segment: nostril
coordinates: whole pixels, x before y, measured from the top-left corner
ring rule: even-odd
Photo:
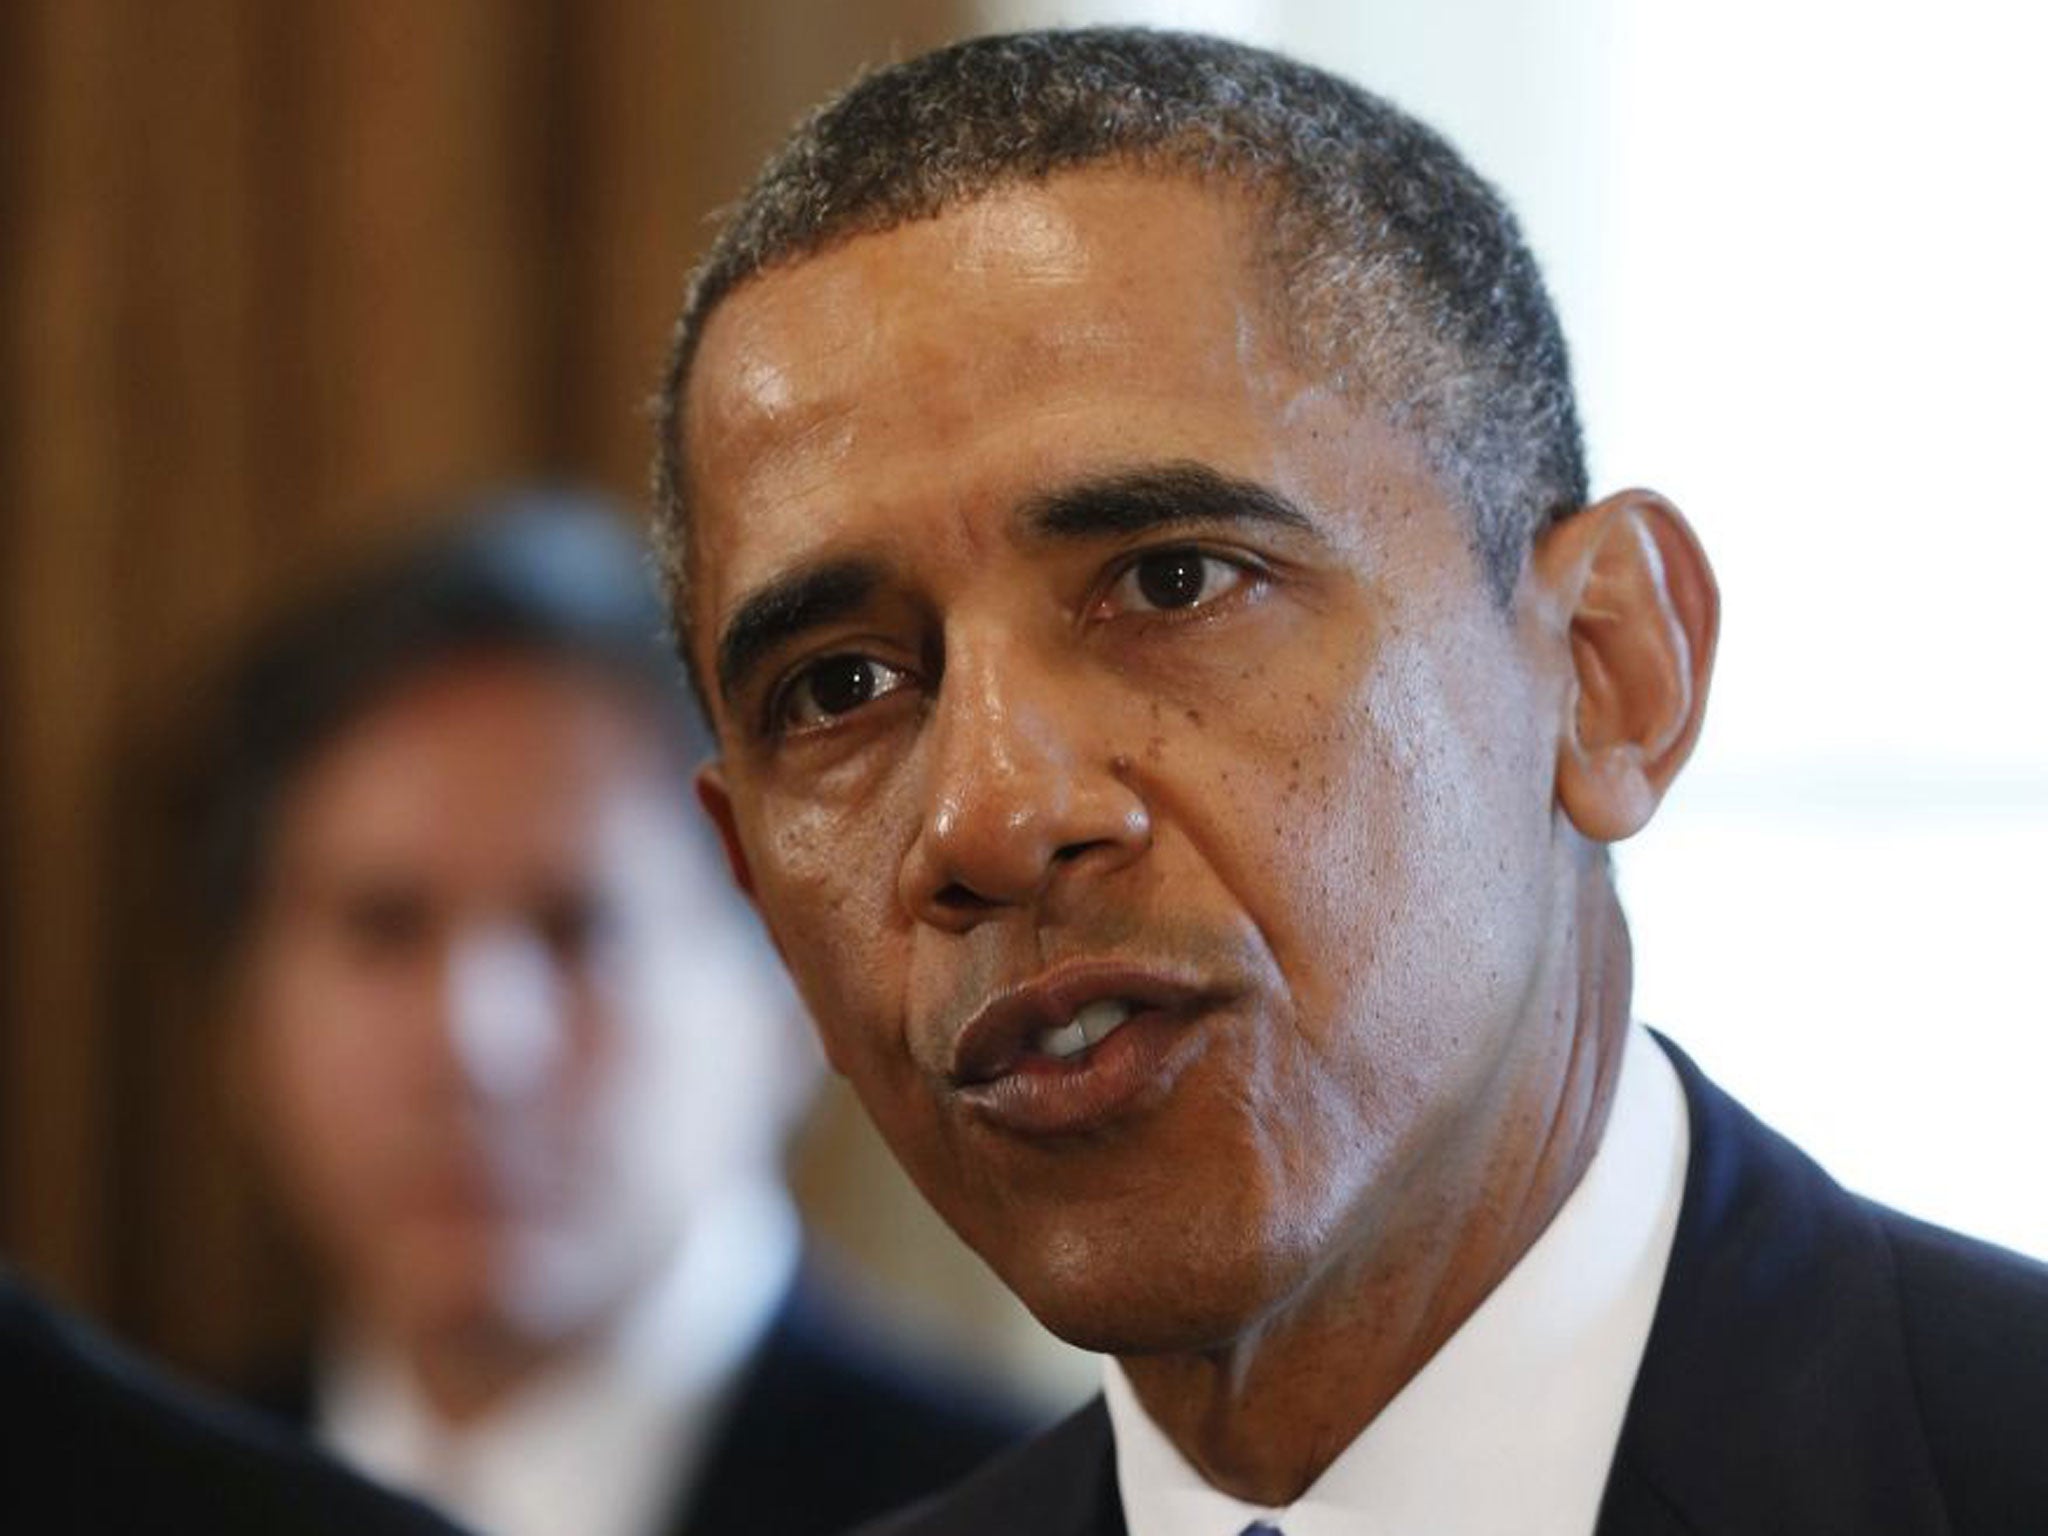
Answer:
[[[984,911],[995,904],[961,883],[952,881],[935,894],[934,901],[937,906],[949,911],[966,913]]]

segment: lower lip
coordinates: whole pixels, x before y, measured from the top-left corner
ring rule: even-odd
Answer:
[[[1068,1059],[1028,1054],[1003,1076],[959,1090],[961,1098],[982,1118],[1004,1130],[1031,1136],[1054,1137],[1094,1132],[1153,1107],[1165,1097],[1181,1073],[1200,1053],[1203,1031],[1188,1017],[1150,1010],[1137,1013],[1086,1052]]]

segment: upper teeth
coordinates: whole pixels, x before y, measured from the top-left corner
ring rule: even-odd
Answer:
[[[1099,1042],[1128,1019],[1134,1010],[1129,1002],[1117,999],[1100,999],[1081,1007],[1065,1025],[1041,1031],[1034,1044],[1040,1053],[1063,1059],[1073,1056]]]

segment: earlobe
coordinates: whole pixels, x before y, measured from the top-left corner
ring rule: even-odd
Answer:
[[[749,864],[738,836],[729,792],[724,782],[719,763],[712,760],[697,771],[695,789],[700,805],[716,829],[733,882],[751,903],[755,900],[755,889]]]
[[[1702,723],[1718,628],[1718,592],[1703,549],[1676,507],[1653,492],[1631,489],[1591,506],[1545,533],[1536,553],[1536,570],[1566,619],[1574,689],[1560,732],[1557,789],[1559,806],[1582,835],[1609,844],[1641,831],[1689,755]]]

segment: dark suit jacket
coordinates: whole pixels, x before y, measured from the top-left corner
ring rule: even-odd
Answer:
[[[2048,1536],[2048,1267],[1918,1222],[1845,1193],[1818,1167],[1707,1081],[1684,1055],[1666,1044],[1683,1083],[1691,1121],[1691,1158],[1671,1260],[1603,1500],[1599,1536]],[[867,1529],[870,1536],[1123,1536],[1108,1415],[1099,1398],[1044,1436],[995,1462],[955,1490]]]
[[[666,1528],[667,1536],[827,1536],[952,1484],[1036,1428],[1028,1416],[878,1346],[831,1300],[829,1290],[807,1275],[792,1290],[742,1375],[691,1485],[681,1493]],[[251,1400],[298,1431],[308,1427],[313,1412],[312,1377],[303,1365]]]
[[[798,1285],[748,1368],[696,1481],[676,1513],[671,1536],[826,1536],[954,1483],[998,1452],[1022,1440],[1034,1425],[1020,1412],[909,1364],[863,1337],[814,1284]]]
[[[383,1494],[268,1427],[171,1385],[83,1326],[0,1276],[0,1529],[8,1532],[246,1536],[262,1533],[385,1536],[454,1536],[454,1529],[419,1507]]]

